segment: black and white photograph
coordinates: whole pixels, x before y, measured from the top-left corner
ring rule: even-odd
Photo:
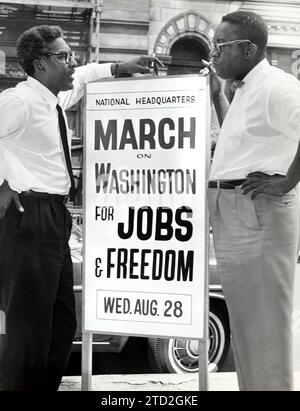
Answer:
[[[300,0],[231,1],[211,0],[0,0],[0,392],[94,392],[93,401],[99,406],[137,407],[178,405],[191,407],[200,405],[202,392],[235,391],[300,391],[300,43]]]

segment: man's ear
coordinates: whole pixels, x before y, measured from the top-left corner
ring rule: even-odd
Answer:
[[[254,57],[256,55],[258,48],[256,44],[252,43],[250,43],[247,48],[246,53],[246,58],[250,59]]]
[[[46,70],[46,67],[44,61],[40,59],[37,59],[33,61],[33,65],[36,73],[38,72],[42,72]]]

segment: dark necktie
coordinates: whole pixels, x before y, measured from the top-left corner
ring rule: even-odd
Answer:
[[[75,183],[72,168],[69,149],[68,143],[66,126],[64,117],[62,112],[62,108],[58,105],[56,106],[58,113],[59,127],[60,131],[61,139],[63,147],[67,168],[70,179],[71,185],[70,189],[69,194],[70,201],[74,201],[75,193]]]

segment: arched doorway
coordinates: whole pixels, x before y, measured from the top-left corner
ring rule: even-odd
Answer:
[[[209,44],[214,35],[214,25],[204,16],[195,11],[190,10],[171,19],[161,30],[156,40],[154,47],[154,54],[161,59],[168,68],[167,75],[186,74],[191,74],[198,73],[203,66],[200,59],[208,60],[209,48]]]
[[[208,55],[209,53],[207,47],[199,39],[191,37],[185,37],[176,41],[172,46],[170,52],[171,61],[168,64],[168,75],[189,74],[194,74],[199,73],[199,71],[203,66],[200,59],[208,60]]]

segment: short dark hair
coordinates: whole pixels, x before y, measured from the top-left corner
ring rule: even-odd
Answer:
[[[49,50],[48,45],[56,39],[62,37],[63,33],[61,28],[57,26],[40,25],[31,28],[25,31],[19,38],[17,42],[17,56],[20,64],[24,70],[28,75],[32,75],[34,72],[34,67],[33,62],[40,57]]]
[[[268,39],[268,34],[267,27],[265,22],[261,16],[255,13],[246,11],[236,11],[223,16],[222,22],[227,22],[236,25],[236,31],[240,39],[249,39],[252,43],[256,44],[260,53],[262,53],[265,51]]]

